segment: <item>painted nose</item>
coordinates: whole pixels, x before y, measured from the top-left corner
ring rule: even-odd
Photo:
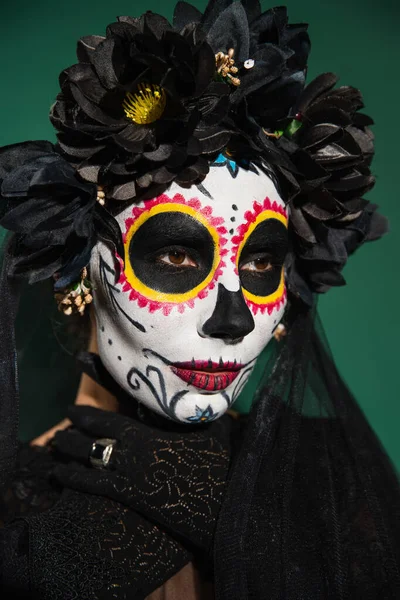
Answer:
[[[202,328],[203,334],[209,337],[231,340],[236,340],[242,338],[251,332],[255,326],[253,317],[245,301],[241,290],[233,292],[228,290],[220,283],[218,289],[217,302],[214,310],[211,316],[204,324]]]

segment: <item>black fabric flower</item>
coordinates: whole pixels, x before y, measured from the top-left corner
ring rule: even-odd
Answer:
[[[227,52],[232,47],[235,51],[235,63],[239,68],[240,85],[230,96],[231,107],[246,113],[248,120],[265,128],[273,127],[278,120],[286,117],[291,107],[296,103],[305,83],[305,76],[310,43],[306,24],[288,24],[287,7],[276,7],[262,13],[259,0],[236,2],[229,0],[217,0],[210,3],[199,23],[207,35],[207,39],[216,54],[219,51]],[[178,3],[176,13],[185,13],[184,3]]]
[[[259,136],[272,155],[278,154],[261,129],[286,116],[303,88],[309,42],[305,25],[289,26],[285,8],[272,9],[262,14],[258,0],[235,2],[231,0],[211,0],[204,15],[187,3],[179,2],[175,10],[173,25],[159,15],[148,12],[139,18],[121,17],[107,28],[106,37],[90,36],[82,38],[77,46],[79,63],[65,70],[60,77],[61,93],[51,111],[51,120],[57,130],[60,148],[84,179],[104,185],[107,189],[107,197],[116,200],[132,200],[149,190],[148,196],[173,181],[183,184],[201,181],[208,172],[209,157],[221,151],[233,138],[242,137],[250,140]],[[240,87],[231,86],[229,79],[217,75],[215,54],[227,52],[234,49],[235,68],[240,76]],[[285,155],[281,152],[276,163],[285,164]],[[249,59],[253,66],[247,69]]]
[[[216,54],[219,51],[228,52],[230,48],[234,49],[235,64],[238,68],[239,86],[231,91],[229,98],[230,105],[227,122],[231,125],[232,134],[228,144],[231,151],[243,147],[243,142],[259,155],[262,155],[271,164],[293,169],[286,152],[280,150],[269,136],[268,131],[274,132],[277,124],[288,116],[292,107],[297,101],[304,87],[310,43],[306,24],[289,24],[286,7],[275,7],[262,13],[259,0],[245,0],[241,2],[232,2],[232,0],[216,0],[209,3],[203,15],[187,3],[179,2],[175,8],[174,25],[185,26],[192,18],[207,33],[207,39]]]
[[[59,144],[70,160],[78,166],[78,172],[85,178],[108,185],[108,197],[120,200],[134,198],[137,194],[136,188],[146,188],[153,184],[166,184],[175,179],[184,182],[202,178],[208,171],[207,161],[201,156],[223,147],[230,138],[227,126],[216,127],[227,111],[229,86],[214,80],[215,68],[214,53],[197,25],[189,25],[179,34],[164,17],[149,12],[138,19],[120,17],[118,22],[107,27],[107,37],[91,36],[81,39],[78,46],[79,63],[65,70],[60,76],[61,92],[51,112],[51,121],[59,131]]]
[[[319,76],[307,86],[293,110],[296,114],[297,126],[292,136],[282,136],[278,142],[279,146],[286,151],[297,170],[298,194],[290,201],[290,225],[292,236],[293,255],[289,272],[289,279],[293,289],[303,297],[308,303],[312,302],[312,292],[324,292],[332,286],[343,285],[345,281],[340,273],[349,256],[365,241],[380,238],[387,230],[387,222],[363,196],[373,187],[375,180],[370,171],[370,166],[373,155],[373,135],[368,127],[373,121],[357,111],[363,107],[362,95],[355,88],[344,86],[334,89],[338,77],[330,73]]]
[[[57,274],[56,288],[63,288],[78,278],[81,270],[89,262],[91,250],[99,238],[118,245],[121,252],[120,232],[117,222],[96,202],[97,194],[97,187],[78,178],[73,167],[57,153],[51,143],[43,141],[16,144],[0,149],[0,225],[15,233],[11,254],[12,258],[10,275],[14,277],[25,277],[31,284]]]

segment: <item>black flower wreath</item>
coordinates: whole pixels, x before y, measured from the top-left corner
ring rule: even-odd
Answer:
[[[241,133],[250,140],[254,135],[254,128],[260,130],[285,116],[303,88],[309,43],[305,25],[288,26],[285,8],[272,9],[262,14],[258,1],[244,3],[218,0],[210,3],[203,16],[196,8],[182,2],[177,3],[173,26],[164,18],[149,12],[137,19],[122,17],[107,28],[106,37],[92,36],[81,39],[78,45],[79,63],[65,70],[60,77],[61,93],[52,109],[51,120],[57,130],[60,147],[84,178],[107,185],[107,198],[118,200],[132,200],[145,189],[167,184],[174,180],[180,183],[191,183],[203,178],[209,170],[208,158],[226,147],[232,137]]]
[[[380,237],[386,230],[386,220],[362,197],[375,183],[370,171],[374,140],[368,128],[372,121],[357,111],[364,105],[359,91],[349,87],[334,88],[337,80],[333,74],[323,74],[304,88],[310,44],[306,24],[289,25],[285,7],[274,8],[262,13],[258,0],[210,0],[204,14],[185,2],[177,2],[172,25],[162,16],[148,12],[139,18],[121,17],[107,28],[106,37],[88,35],[78,42],[78,62],[60,75],[61,92],[51,110],[51,120],[57,130],[58,142],[56,149],[43,141],[4,149],[0,155],[1,197],[0,224],[16,232],[15,273],[29,272],[31,282],[58,272],[65,284],[89,261],[91,249],[100,237],[119,247],[121,234],[112,215],[130,202],[156,195],[173,181],[183,185],[202,182],[217,154],[225,151],[271,165],[278,177],[282,193],[289,203],[291,246],[287,267],[288,289],[311,305],[313,294],[344,283],[341,271],[349,256],[362,242]],[[108,203],[105,209],[96,202],[96,184],[103,187]]]
[[[230,134],[226,126],[217,126],[226,113],[229,102],[229,86],[214,80],[215,57],[201,30],[195,26],[188,26],[181,34],[174,30],[167,20],[158,15],[147,13],[138,19],[123,17],[107,28],[107,38],[93,36],[79,40],[78,51],[79,63],[64,71],[60,77],[61,92],[52,110],[51,119],[57,129],[60,147],[82,176],[93,181],[104,182],[107,186],[107,197],[119,200],[133,200],[141,190],[155,184],[167,184],[175,179],[180,182],[196,180],[207,173],[208,165],[203,155],[223,147],[229,140]]]
[[[376,212],[377,207],[363,198],[376,182],[370,170],[373,153],[373,136],[368,127],[373,120],[357,111],[363,107],[362,95],[354,88],[346,86],[334,88],[337,78],[333,73],[326,73],[318,77],[308,85],[300,96],[294,108],[296,115],[293,133],[279,139],[278,143],[286,150],[298,172],[297,181],[298,189],[290,203],[290,226],[292,245],[292,252],[289,258],[288,279],[293,292],[301,296],[308,304],[312,304],[312,292],[323,293],[333,286],[339,286],[345,283],[341,272],[349,257],[363,242],[378,239],[387,231],[387,219]]]

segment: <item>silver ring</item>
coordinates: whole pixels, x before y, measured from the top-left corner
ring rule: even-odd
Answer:
[[[110,460],[116,441],[115,439],[105,438],[101,438],[93,442],[90,452],[89,457],[90,464],[95,468],[101,469],[108,468]]]

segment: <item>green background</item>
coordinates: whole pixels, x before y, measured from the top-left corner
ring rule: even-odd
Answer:
[[[349,283],[343,288],[331,290],[320,302],[320,310],[339,369],[350,386],[396,465],[400,467],[400,446],[399,435],[400,407],[398,387],[400,371],[399,356],[400,321],[399,316],[399,260],[400,213],[398,188],[400,165],[398,149],[400,107],[398,21],[399,11],[396,0],[336,0],[332,3],[313,0],[291,0],[287,2],[291,22],[304,21],[309,23],[312,43],[309,78],[323,71],[333,71],[341,75],[341,83],[354,85],[363,91],[367,112],[374,117],[377,154],[374,165],[378,184],[367,197],[378,204],[391,221],[391,233],[379,242],[368,245],[352,258],[344,273]],[[75,62],[75,42],[81,35],[103,34],[106,25],[122,14],[136,16],[149,9],[171,18],[174,3],[169,0],[144,2],[92,0],[70,0],[59,3],[53,0],[15,1],[11,4],[1,0],[0,21],[0,146],[30,139],[55,139],[48,118],[48,110],[58,91],[58,73]],[[29,361],[22,387],[22,435],[28,437],[38,433],[64,416],[65,394],[46,396],[45,389],[51,387],[55,371],[65,363],[54,351],[50,362],[43,363],[41,350],[45,344],[52,348],[50,338],[46,337],[40,324],[45,318],[48,305],[34,297],[28,301],[36,311],[30,337],[35,359]],[[29,393],[32,385],[39,378],[43,386],[43,397],[38,398]],[[196,6],[204,10],[205,1],[194,0]],[[27,348],[22,348],[22,355],[29,355]]]

